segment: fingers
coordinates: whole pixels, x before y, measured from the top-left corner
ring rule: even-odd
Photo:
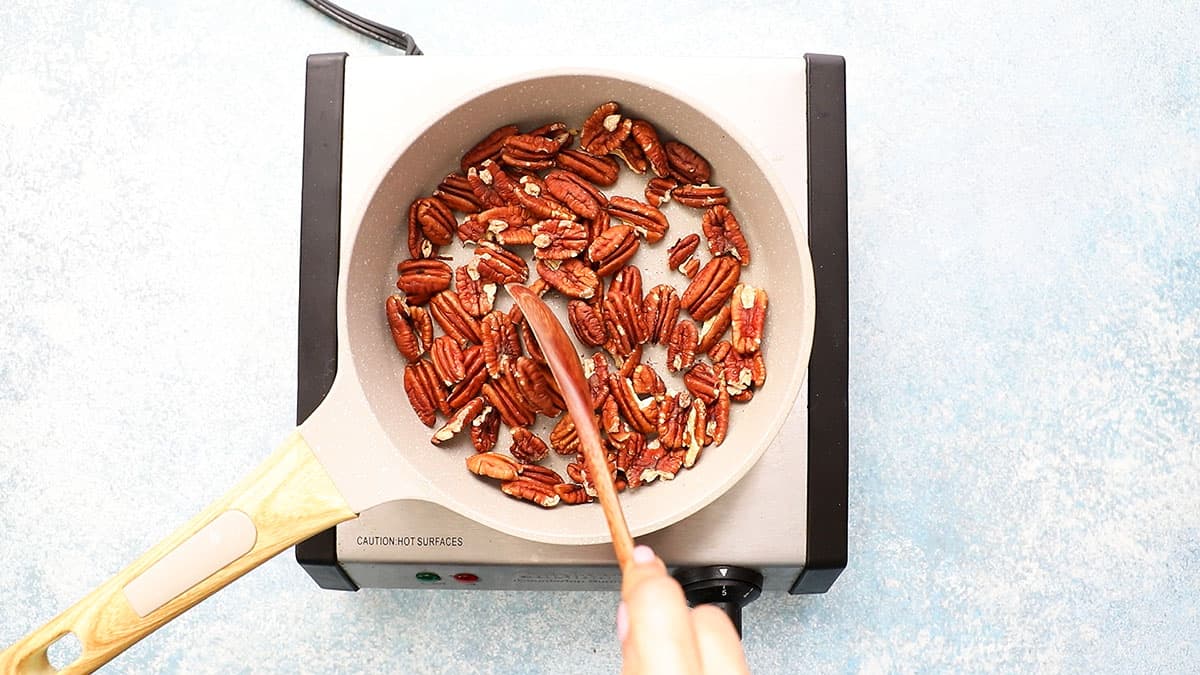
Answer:
[[[729,617],[720,609],[711,605],[701,605],[692,610],[692,620],[704,673],[718,673],[732,675],[749,674],[740,639]]]
[[[625,572],[622,592],[628,633],[622,641],[624,665],[623,672],[631,674],[688,675],[701,672],[700,657],[690,611],[679,584],[667,575],[665,566],[648,548],[640,546],[635,550],[633,566]]]
[[[666,567],[662,560],[658,558],[648,546],[636,546],[633,552],[633,562],[627,569],[623,570],[622,589],[622,597],[627,600],[630,593],[641,583],[647,580],[666,576]]]

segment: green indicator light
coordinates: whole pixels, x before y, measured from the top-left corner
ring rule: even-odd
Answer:
[[[433,572],[423,571],[424,572],[419,572],[415,575],[417,579],[422,582],[436,582],[442,580],[439,574]]]

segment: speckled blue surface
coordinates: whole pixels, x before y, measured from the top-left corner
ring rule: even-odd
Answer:
[[[1196,4],[1074,3],[1051,12],[1031,5],[982,10],[975,3],[865,4],[857,8],[740,2],[647,11],[634,2],[495,4],[483,13],[458,0],[424,8],[362,0],[346,5],[414,33],[427,54],[487,54],[498,47],[484,34],[524,35],[533,20],[541,37],[503,43],[534,62],[560,54],[589,55],[597,42],[634,53],[799,56],[805,51],[841,52],[849,61],[852,317],[850,567],[826,597],[763,597],[748,609],[746,649],[755,672],[902,672],[937,671],[1195,672],[1200,658],[1200,54]],[[7,644],[77,599],[250,470],[292,423],[303,62],[309,52],[388,53],[335,27],[296,1],[202,3],[20,2],[0,4],[0,575],[0,645]],[[110,666],[111,672],[617,672],[612,594],[321,592],[287,555],[268,564],[127,652]]]

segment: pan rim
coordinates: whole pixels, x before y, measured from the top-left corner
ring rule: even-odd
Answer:
[[[372,181],[363,184],[374,186],[363,198],[339,275],[339,332],[346,331],[340,350],[351,364],[355,382],[384,438],[392,439],[377,415],[357,370],[358,354],[366,345],[355,346],[355,341],[349,334],[347,308],[353,301],[347,277],[372,206],[387,185],[388,177],[410,150],[435,125],[475,101],[504,88],[559,77],[595,77],[609,79],[648,89],[691,109],[724,133],[758,170],[776,201],[789,229],[791,248],[800,272],[798,301],[804,304],[800,335],[795,336],[798,355],[786,376],[785,389],[774,408],[767,414],[760,442],[734,470],[724,473],[720,481],[711,481],[707,490],[679,491],[688,497],[677,502],[678,506],[630,523],[634,536],[641,536],[681,521],[721,497],[750,471],[774,442],[792,411],[806,379],[815,325],[815,291],[811,256],[806,242],[802,216],[773,166],[735,125],[705,103],[652,78],[612,68],[589,66],[559,66],[526,70],[490,80],[486,85],[475,86],[436,109],[392,150]],[[408,453],[391,442],[402,463],[420,477],[419,499],[431,501],[500,532],[534,541],[557,544],[596,544],[610,541],[606,529],[570,533],[552,532],[497,517],[458,498],[426,475],[407,457]],[[597,522],[603,525],[597,509]]]

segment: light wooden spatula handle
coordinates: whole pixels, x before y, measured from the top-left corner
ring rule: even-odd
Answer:
[[[288,547],[339,522],[353,518],[356,514],[349,508],[303,438],[296,431],[249,476],[226,495],[57,617],[0,653],[0,673],[84,673],[95,670],[156,629]],[[56,671],[47,660],[47,648],[66,633],[74,633],[82,647],[80,657]]]

